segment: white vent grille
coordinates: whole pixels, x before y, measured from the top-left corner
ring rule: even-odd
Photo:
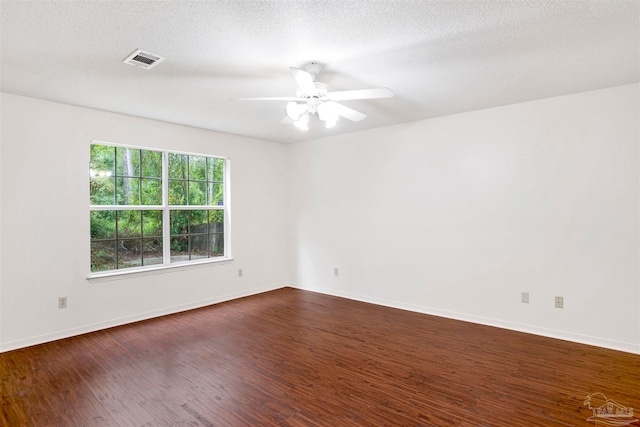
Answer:
[[[153,54],[138,49],[126,58],[123,62],[127,64],[134,65],[146,69],[150,69],[154,67],[166,58]]]

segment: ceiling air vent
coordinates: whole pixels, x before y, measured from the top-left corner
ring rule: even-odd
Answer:
[[[165,58],[158,55],[152,54],[138,49],[126,58],[123,62],[127,64],[134,65],[146,69],[150,69],[152,68],[164,60]]]

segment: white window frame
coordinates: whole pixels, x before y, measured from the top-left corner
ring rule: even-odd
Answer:
[[[186,267],[207,264],[218,263],[232,260],[231,249],[231,225],[230,158],[214,155],[124,144],[95,140],[91,140],[89,146],[98,145],[161,152],[162,156],[162,205],[89,205],[89,212],[100,210],[119,210],[123,211],[134,210],[157,210],[162,211],[162,219],[163,264],[159,264],[89,273],[86,279],[116,278],[127,275],[148,273],[155,274],[170,269],[182,269]],[[176,154],[221,159],[225,160],[224,169],[223,206],[211,205],[169,205],[169,153]],[[171,262],[170,252],[171,248],[170,219],[170,212],[182,210],[222,210],[224,217],[223,229],[224,241],[224,255],[220,257],[206,258],[176,262]],[[91,245],[91,233],[87,232],[89,239],[89,248]]]

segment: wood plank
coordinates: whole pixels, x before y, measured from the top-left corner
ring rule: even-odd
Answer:
[[[23,399],[12,397],[6,397],[2,395],[0,406],[0,426],[25,426],[23,427],[33,426],[31,419],[31,417]]]

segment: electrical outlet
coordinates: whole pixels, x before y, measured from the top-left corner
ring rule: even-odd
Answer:
[[[66,296],[64,297],[59,297],[59,308],[67,308],[67,298]]]
[[[336,266],[336,268],[334,268],[334,276],[339,276],[339,270]]]
[[[555,308],[563,308],[563,297],[559,296],[556,296],[555,299]]]
[[[522,292],[521,295],[521,302],[524,303],[529,303],[529,293],[527,292]]]
[[[238,277],[243,277],[243,269],[238,269]]]

